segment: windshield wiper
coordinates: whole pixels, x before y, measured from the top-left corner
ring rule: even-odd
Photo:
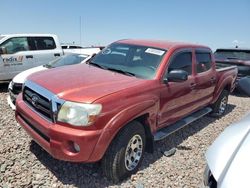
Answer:
[[[49,68],[53,68],[50,64],[47,64],[43,65],[43,67]]]
[[[89,61],[88,64],[91,65],[98,67],[102,69],[108,70],[106,69],[108,68],[104,66],[93,62],[91,61]]]
[[[120,73],[130,76],[135,76],[135,74],[130,72],[119,69],[109,68],[107,67],[108,70]]]
[[[227,59],[238,59],[240,58],[234,57],[227,57]]]
[[[87,62],[91,65],[101,68],[105,70],[109,70],[115,72],[121,73],[129,76],[134,76],[136,75],[130,72],[118,69],[108,67],[95,63],[91,61]]]

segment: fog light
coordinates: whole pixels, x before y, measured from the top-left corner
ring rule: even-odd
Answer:
[[[80,151],[80,147],[77,143],[73,142],[74,150],[75,148],[76,152],[79,152]]]

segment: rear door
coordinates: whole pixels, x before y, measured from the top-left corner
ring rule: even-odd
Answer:
[[[211,102],[212,100],[215,87],[216,83],[216,73],[214,65],[212,62],[212,57],[211,53],[213,53],[208,49],[195,49],[195,81],[196,85],[195,88],[197,100],[197,107],[205,106]]]
[[[55,41],[53,37],[48,36],[42,37],[29,37],[29,42],[32,48],[32,53],[33,57],[36,61],[36,64],[32,67],[43,65],[48,63],[56,58],[60,57],[62,55],[62,51],[61,47],[57,46]]]
[[[0,49],[1,47],[4,51],[4,54],[1,55],[0,61],[0,80],[8,80],[12,79],[15,75],[29,68],[34,63],[34,59],[30,57],[30,51],[29,53],[30,47],[27,38],[28,37],[13,37],[8,39],[0,45]]]

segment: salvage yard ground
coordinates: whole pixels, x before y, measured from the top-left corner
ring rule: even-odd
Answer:
[[[79,164],[60,161],[54,159],[36,144],[15,121],[14,112],[8,106],[6,101],[7,95],[7,84],[1,84],[0,87],[0,187],[142,187],[184,187],[188,188],[193,187],[201,187],[202,183],[203,173],[205,166],[204,154],[208,147],[223,130],[230,124],[242,118],[246,112],[250,111],[250,98],[243,97],[232,95],[229,98],[229,105],[226,113],[222,118],[217,119],[206,116],[191,124],[165,139],[155,144],[155,150],[154,154],[146,154],[140,169],[135,175],[119,184],[115,185],[108,181],[103,175],[98,163],[92,164]],[[175,147],[177,149],[176,153],[170,157],[164,156],[163,152]]]

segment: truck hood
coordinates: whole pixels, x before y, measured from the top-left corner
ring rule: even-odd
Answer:
[[[249,114],[239,122],[231,125],[221,134],[209,148],[206,154],[207,163],[214,177],[217,181],[220,188],[229,187],[250,187],[249,180],[249,176],[250,162],[249,158],[250,148],[250,114]]]
[[[12,80],[14,83],[19,83],[23,84],[27,77],[32,74],[39,71],[44,70],[48,69],[47,68],[43,66],[37,66],[39,67],[35,67],[24,71],[16,75]]]
[[[56,68],[38,72],[28,77],[28,79],[45,88],[55,94],[60,98],[65,100],[72,101],[80,102],[91,103],[98,99],[107,95],[139,85],[146,81],[135,77],[132,77],[102,69],[90,65],[84,64],[79,64],[70,66]]]

